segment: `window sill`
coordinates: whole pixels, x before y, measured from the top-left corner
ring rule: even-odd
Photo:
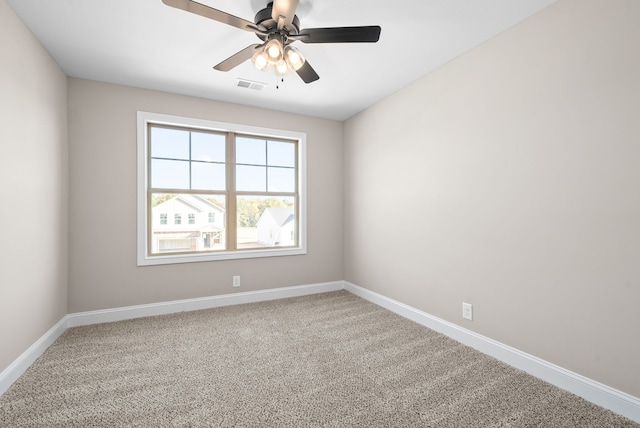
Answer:
[[[241,259],[255,258],[276,257],[302,255],[307,253],[306,248],[297,247],[293,248],[289,248],[262,250],[252,250],[230,251],[199,254],[192,254],[148,255],[139,255],[137,266],[145,266],[186,263],[204,262]]]

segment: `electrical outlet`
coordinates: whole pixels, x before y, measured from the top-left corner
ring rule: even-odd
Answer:
[[[241,281],[240,276],[233,276],[233,280],[232,285],[234,287],[240,287],[241,283]]]
[[[473,308],[472,304],[462,302],[462,317],[465,319],[469,320],[473,320]]]

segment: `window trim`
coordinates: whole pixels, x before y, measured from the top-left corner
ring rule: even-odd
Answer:
[[[212,261],[299,255],[307,254],[307,232],[306,133],[284,130],[236,124],[141,111],[137,111],[137,265],[141,266]],[[248,249],[201,253],[158,255],[150,255],[148,250],[147,227],[150,216],[147,205],[148,155],[148,123],[163,125],[185,127],[222,132],[231,132],[248,135],[271,138],[298,140],[298,163],[299,167],[297,172],[299,213],[298,224],[298,246],[281,248],[273,247],[266,249]]]

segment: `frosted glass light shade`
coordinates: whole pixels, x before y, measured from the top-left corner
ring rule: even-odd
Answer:
[[[290,46],[286,46],[284,54],[285,60],[287,64],[291,69],[291,70],[296,71],[300,69],[304,64],[305,60],[301,53],[297,49]]]
[[[266,44],[264,50],[266,54],[267,58],[270,63],[275,64],[283,58],[284,49],[280,40],[276,39],[270,39]]]
[[[282,59],[276,63],[276,69],[278,73],[282,75],[286,74],[289,70],[289,68],[286,62]]]
[[[263,50],[260,50],[254,54],[252,58],[252,61],[254,65],[258,70],[263,71],[269,66],[269,62],[267,58],[267,56]]]

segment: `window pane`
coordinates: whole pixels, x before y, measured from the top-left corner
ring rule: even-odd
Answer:
[[[295,198],[291,197],[242,196],[237,198],[237,240],[239,249],[284,246],[297,246],[297,222],[295,216],[296,211],[295,204]]]
[[[286,142],[268,141],[267,161],[269,166],[276,166],[295,167],[295,144]]]
[[[291,168],[280,168],[268,167],[268,192],[295,192],[295,169]]]
[[[262,165],[266,165],[266,141],[263,139],[259,139],[244,137],[236,137],[236,163],[241,164]]]
[[[226,250],[225,203],[225,197],[220,195],[166,194],[162,193],[154,193],[151,198],[152,214],[151,239],[150,249],[153,254]]]
[[[151,157],[158,158],[180,159],[187,160],[189,159],[189,131],[163,128],[152,127],[150,131],[151,133]]]
[[[196,132],[192,132],[191,137],[191,159],[209,162],[225,162],[225,155],[226,139],[224,135]]]
[[[151,188],[158,188],[181,189],[189,189],[189,161],[176,161],[156,159],[151,159]]]
[[[248,166],[238,165],[236,168],[236,189],[239,191],[266,191],[266,167]]]
[[[192,162],[192,177],[191,187],[193,189],[208,190],[218,190],[225,191],[225,165],[223,164],[198,162]]]

